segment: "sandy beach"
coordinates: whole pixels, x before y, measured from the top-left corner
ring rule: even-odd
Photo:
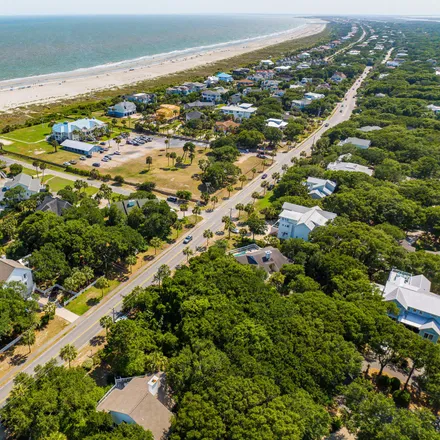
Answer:
[[[140,59],[117,64],[108,65],[62,73],[4,81],[0,81],[0,111],[6,111],[32,104],[42,104],[91,93],[95,91],[114,88],[182,71],[235,56],[289,40],[305,37],[321,32],[325,27],[325,22],[316,19],[298,28],[273,36],[256,39],[242,43],[233,43],[215,48],[184,53],[179,56],[167,54]]]

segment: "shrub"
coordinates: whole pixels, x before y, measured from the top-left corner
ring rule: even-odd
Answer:
[[[342,421],[339,417],[335,417],[332,419],[331,426],[331,432],[335,432],[339,431],[342,427]]]
[[[82,369],[83,367],[86,371],[90,371],[93,367],[94,364],[92,359],[86,359],[82,364]]]
[[[393,399],[396,405],[397,406],[406,408],[408,407],[411,400],[411,396],[409,392],[406,390],[396,390],[393,394]]]
[[[125,180],[123,176],[119,175],[118,175],[114,177],[114,181],[119,184],[123,184]]]
[[[382,376],[377,376],[376,381],[377,386],[384,389],[388,388],[390,385],[390,379],[389,377],[385,375],[380,375]]]
[[[399,390],[400,390],[401,385],[401,381],[396,377],[393,377],[389,382],[391,389],[392,392]]]

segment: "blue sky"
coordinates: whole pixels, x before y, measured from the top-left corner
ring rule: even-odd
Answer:
[[[440,0],[311,0],[305,1],[279,0],[275,3],[265,0],[225,0],[219,1],[193,0],[163,0],[159,1],[147,0],[131,0],[127,2],[119,0],[77,0],[73,1],[51,0],[0,0],[0,15],[12,15],[55,14],[59,15],[72,14],[141,14],[220,13],[247,13],[252,12],[263,13],[324,14],[344,14],[435,15],[440,16]]]

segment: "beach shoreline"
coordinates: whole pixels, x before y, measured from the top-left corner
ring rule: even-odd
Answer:
[[[287,41],[307,37],[322,32],[327,24],[323,20],[316,19],[294,29],[263,37],[254,38],[247,41],[234,42],[215,45],[215,47],[198,48],[194,51],[182,51],[178,54],[172,53],[146,57],[95,67],[32,77],[0,81],[0,111],[7,111],[30,105],[52,103],[108,89],[113,89],[168,75],[215,62],[242,54]]]

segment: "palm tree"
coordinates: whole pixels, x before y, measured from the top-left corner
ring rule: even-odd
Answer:
[[[166,149],[165,148],[166,152],[167,152],[169,148],[170,144],[170,139],[168,138],[166,139],[164,140],[166,141],[164,141]]]
[[[241,210],[244,210],[244,205],[242,203],[238,203],[235,207],[235,209],[239,211],[239,218],[241,215]]]
[[[247,180],[247,179],[246,175],[242,174],[241,176],[240,174],[239,180],[241,183],[241,189],[243,189],[244,184]]]
[[[253,200],[253,204],[254,203],[256,202],[254,201],[260,197],[260,194],[259,193],[255,191],[256,192],[253,192],[251,196]]]
[[[214,196],[211,197],[211,201],[213,204],[213,209],[215,209],[215,206],[218,201],[218,197],[214,195]]]
[[[290,167],[286,164],[283,164],[282,167],[282,169],[284,172],[288,170],[289,168]]]
[[[279,179],[280,177],[280,173],[278,172],[274,172],[272,175],[272,177],[275,181]]]
[[[207,248],[209,244],[209,240],[213,237],[213,233],[210,229],[206,229],[203,233],[203,237],[207,239]]]
[[[117,145],[118,149],[119,152],[119,148],[121,141],[121,140],[118,136],[116,139],[115,137],[115,141]],[[123,122],[125,122],[124,120]]]
[[[189,246],[188,246],[184,248],[182,252],[183,252],[183,253],[187,258],[187,262],[189,261],[189,257],[193,255],[194,253]]]
[[[157,272],[154,277],[154,281],[158,282],[158,285],[160,289],[163,281],[163,280],[169,277],[171,273],[170,268],[165,264],[164,264],[159,267]]]
[[[232,185],[228,185],[226,189],[228,192],[228,198],[230,198],[231,193],[233,190],[234,189]]]
[[[35,168],[36,169],[37,179],[39,176],[38,171],[40,164],[40,162],[36,160],[32,162],[32,164]]]
[[[167,151],[166,156],[168,160],[168,167],[171,165],[169,164],[170,158],[170,152],[169,154]]]
[[[41,163],[40,166],[40,168],[42,172],[42,181],[44,181],[44,176],[45,170],[47,167],[47,165],[45,163]]]
[[[151,167],[152,163],[153,163],[153,159],[152,156],[147,156],[146,159],[146,164],[150,167],[148,168],[150,171]]]
[[[56,310],[56,306],[54,302],[47,302],[47,303],[43,308],[44,313],[50,318],[48,319],[53,319],[54,315],[55,317]]]
[[[101,290],[101,298],[103,298],[104,294],[104,289],[109,287],[109,283],[107,279],[103,276],[102,276],[96,280],[95,286],[96,288]]]
[[[174,227],[176,231],[176,238],[178,238],[180,234],[180,232],[183,228],[183,222],[181,220],[177,220],[174,225]]]
[[[154,247],[155,253],[156,256],[157,250],[159,247],[160,249],[163,244],[163,241],[158,237],[154,237],[150,240],[150,244]]]
[[[137,260],[136,256],[132,255],[131,255],[126,258],[127,265],[128,264],[130,267],[130,273],[132,273],[132,266],[136,264]]]
[[[31,350],[31,346],[35,343],[36,339],[36,337],[34,329],[31,328],[27,330],[22,334],[22,343],[28,345],[29,351],[30,354]]]
[[[186,213],[188,210],[188,204],[184,204],[180,205],[180,211],[183,212],[184,215],[184,219],[186,217]]]
[[[171,160],[172,158],[173,164],[173,168],[175,164],[175,160],[177,156],[176,152],[171,152],[170,155]]]
[[[127,116],[128,126],[129,129],[131,125],[131,116]]]
[[[253,179],[257,171],[257,170],[255,167],[251,169],[252,175],[252,179]]]
[[[113,323],[113,320],[111,316],[107,315],[104,315],[106,316],[101,317],[99,321],[100,325],[106,330],[106,337],[108,337],[108,330],[112,327]]]
[[[72,361],[76,358],[78,353],[76,347],[70,344],[66,344],[60,351],[59,355],[61,359],[65,362],[67,361],[70,369],[71,364],[71,360]]]
[[[268,187],[269,186],[269,182],[267,181],[263,181],[261,184],[261,186],[264,190],[263,195],[265,195]]]
[[[204,192],[201,194],[201,198],[205,205],[207,205],[208,204],[210,200],[210,196],[209,193],[205,192]]]
[[[194,223],[194,225],[197,221],[197,216],[201,214],[201,208],[198,206],[194,206],[194,208],[192,210],[193,215],[196,217]]]
[[[52,140],[50,143],[54,149],[55,154],[56,153],[59,146],[59,144],[57,140]]]
[[[192,164],[195,157],[196,157],[195,153],[191,152],[189,154],[190,163]]]

